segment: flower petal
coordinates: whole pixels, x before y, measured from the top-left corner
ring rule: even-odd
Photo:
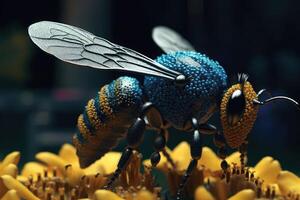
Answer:
[[[116,194],[108,190],[106,190],[100,189],[102,190],[97,190],[95,193],[95,200],[105,200],[103,199],[108,200],[124,200],[124,199],[120,197]]]
[[[20,153],[18,151],[14,151],[16,152],[13,152],[7,155],[3,160],[0,165],[0,171],[8,165],[11,164],[13,164],[17,165],[20,159]]]
[[[136,200],[155,200],[155,196],[150,192],[146,190],[141,190],[143,191],[140,191],[137,193]]]
[[[205,166],[205,168],[210,170],[213,171],[221,170],[220,163],[221,162],[217,155],[208,147],[203,147],[202,151],[202,155],[200,160],[198,162],[198,168],[204,166]]]
[[[16,177],[18,173],[18,169],[16,165],[14,164],[10,164],[8,165],[0,171],[0,176],[5,175],[9,175],[13,177]]]
[[[61,157],[67,164],[72,164],[74,166],[76,164],[78,165],[79,164],[79,160],[76,154],[76,150],[74,146],[70,144],[67,144],[67,143],[63,145],[60,150],[58,154],[60,158]]]
[[[293,192],[298,193],[300,194],[300,178],[293,173],[288,171],[281,171],[278,176],[278,185],[283,195],[287,195],[289,192]]]
[[[4,175],[9,175],[15,178],[17,176],[18,172],[17,166],[14,164],[10,164],[6,166],[1,172],[1,176]],[[0,178],[0,198],[7,192],[7,188],[3,182],[2,178],[1,180]]]
[[[26,199],[27,200],[39,200],[39,198],[35,196],[32,192],[28,190],[28,188],[11,176],[9,175],[5,175],[1,176],[1,180],[2,179],[4,184],[8,189],[12,189],[16,190],[17,194],[22,198]]]
[[[256,177],[258,177],[264,180],[264,184],[266,185],[274,183],[276,183],[277,179],[277,177],[282,169],[281,168],[280,164],[276,159],[275,161],[272,157],[266,156],[268,157],[265,157],[256,165],[254,169]]]
[[[243,190],[239,192],[233,196],[228,199],[229,200],[254,200],[255,198],[255,192],[253,190],[249,189],[244,189],[246,190]]]
[[[201,186],[197,188],[195,192],[195,200],[215,200],[215,199],[210,192],[206,190],[204,186]]]
[[[84,170],[86,174],[95,174],[99,173],[104,174],[106,175],[111,174],[116,170],[117,166],[118,163],[121,156],[121,153],[119,152],[108,152],[99,160],[98,160],[87,168],[85,169]]]
[[[22,170],[21,175],[27,177],[31,175],[38,174],[38,173],[43,174],[44,172],[47,168],[43,165],[37,162],[29,162],[27,163],[26,163]]]
[[[53,167],[57,167],[60,172],[63,173],[64,173],[65,166],[68,164],[62,159],[62,158],[55,154],[48,152],[41,152],[35,155],[36,159],[40,160],[41,162],[45,163],[49,166]]]
[[[81,179],[84,175],[84,171],[78,166],[67,165],[65,168],[65,173],[67,180],[67,181],[71,186],[75,186],[79,184],[81,180]]]
[[[231,155],[226,158],[226,161],[230,164],[234,163],[238,165],[239,166],[241,166],[240,157],[241,153],[237,151],[237,152],[232,153]],[[247,159],[245,156],[245,164]]]
[[[17,194],[16,190],[12,190],[14,189],[10,190],[7,192],[6,193],[1,199],[2,200],[20,200],[20,198]]]
[[[17,178],[17,180],[24,184],[27,180],[28,182],[28,178],[24,176],[20,175],[19,175],[15,178]]]
[[[182,171],[186,170],[188,166],[190,161],[191,161],[190,148],[189,144],[186,142],[182,142],[176,146],[172,152],[171,156],[173,160],[177,163],[177,167],[176,165],[178,171]]]

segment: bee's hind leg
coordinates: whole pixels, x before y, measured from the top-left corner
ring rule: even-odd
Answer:
[[[183,190],[187,182],[193,171],[197,166],[198,161],[201,157],[202,153],[202,135],[200,132],[200,127],[196,118],[192,118],[193,134],[192,140],[190,141],[191,155],[192,159],[189,164],[187,169],[183,176],[180,184],[179,185],[176,196],[176,200],[181,200],[182,198],[182,196]]]
[[[128,145],[123,152],[117,166],[117,168],[108,181],[105,187],[103,188],[107,189],[111,189],[112,186],[115,181],[126,167],[132,156],[134,148],[135,149],[139,146],[142,141],[146,127],[145,116],[151,107],[153,107],[153,103],[147,102],[142,106],[141,112],[139,116],[128,130],[126,138]]]

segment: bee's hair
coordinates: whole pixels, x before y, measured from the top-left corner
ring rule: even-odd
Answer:
[[[248,74],[244,73],[238,73],[237,78],[237,82],[242,85],[242,89],[244,85],[247,81],[249,77]]]
[[[246,83],[249,77],[248,74],[242,73],[238,73],[237,78],[238,76],[238,83],[242,84]]]

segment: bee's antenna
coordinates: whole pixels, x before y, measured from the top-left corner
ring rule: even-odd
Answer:
[[[257,93],[257,97],[261,97],[259,96],[264,93],[266,90],[267,89],[262,89]]]
[[[298,110],[300,110],[299,103],[295,100],[289,97],[283,96],[274,96],[276,97],[272,97],[263,101],[260,101],[256,99],[253,100],[253,103],[259,105],[264,105],[270,102],[277,100],[286,100],[292,103],[296,106]]]

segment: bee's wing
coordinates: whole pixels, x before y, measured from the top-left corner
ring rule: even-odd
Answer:
[[[195,51],[194,47],[184,38],[178,33],[175,31],[167,27],[163,26],[158,26],[154,28],[152,32],[152,37],[155,42],[163,51],[167,53],[171,52],[180,51]]]
[[[28,29],[28,32],[33,42],[43,50],[51,54],[64,61],[71,63],[100,69],[128,71],[144,74],[157,76],[174,80],[180,73],[169,69],[149,58],[133,50],[114,44],[109,41],[94,35],[82,29],[72,26],[55,22],[43,21],[31,25]]]

